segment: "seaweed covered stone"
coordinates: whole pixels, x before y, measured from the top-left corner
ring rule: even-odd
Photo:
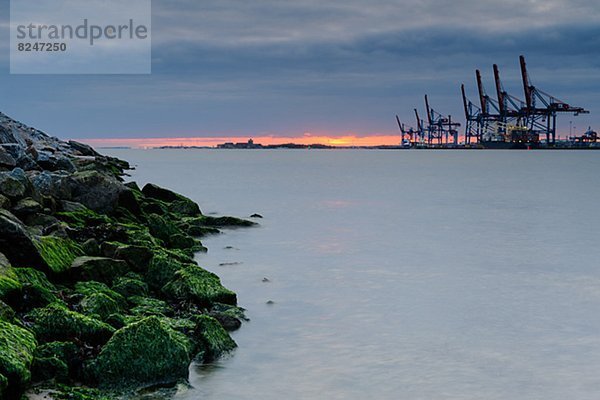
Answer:
[[[43,236],[38,238],[33,242],[49,271],[56,274],[64,273],[71,267],[71,263],[79,256],[83,255],[83,251],[80,245],[70,239],[54,236]]]
[[[16,306],[21,310],[27,310],[36,307],[41,307],[57,301],[56,293],[57,289],[48,279],[46,275],[41,271],[30,268],[16,268],[14,270],[17,277],[22,286],[21,291],[21,298]]]
[[[117,260],[104,257],[97,257],[83,256],[75,259],[72,264],[69,272],[72,278],[73,279],[87,281],[92,280],[112,284],[115,278],[123,275],[128,272],[128,267],[126,262],[122,260]]]
[[[227,332],[216,319],[206,315],[200,315],[195,317],[196,324],[196,329],[194,337],[197,345],[197,358],[207,362],[212,361],[225,353],[235,349],[237,345]]]
[[[34,353],[34,360],[32,366],[32,381],[39,382],[50,380],[55,380],[59,382],[67,382],[71,374],[75,374],[79,363],[79,350],[75,344],[71,342],[51,342],[38,347]]]
[[[173,329],[159,318],[153,316],[131,324],[117,331],[111,339],[102,349],[96,360],[90,364],[90,372],[102,387],[112,387],[143,386],[171,383],[188,377],[188,369],[191,359],[191,344],[187,337]]]
[[[176,272],[173,280],[164,286],[162,290],[164,294],[170,298],[177,300],[190,300],[203,307],[209,307],[214,303],[222,303],[234,305],[237,303],[237,299],[236,294],[223,286],[218,276],[196,265],[191,264],[185,266]]]
[[[17,398],[18,394],[26,387],[31,378],[30,367],[33,360],[33,354],[37,344],[36,340],[33,334],[22,328],[7,322],[0,321],[0,375],[6,378],[5,398]]]
[[[114,328],[107,324],[98,320],[70,310],[65,305],[58,303],[53,303],[43,308],[39,308],[32,311],[26,315],[26,320],[30,321],[31,328],[40,342],[65,341],[76,340],[94,345],[106,343],[110,338],[114,332]]]
[[[0,300],[9,301],[10,303],[10,299],[14,298],[16,294],[20,292],[22,286],[15,271],[10,264],[7,258],[0,252]]]

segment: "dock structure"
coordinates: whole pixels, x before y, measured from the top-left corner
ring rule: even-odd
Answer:
[[[413,146],[440,147],[526,148],[534,148],[543,147],[552,148],[557,146],[556,123],[558,114],[570,114],[575,116],[590,113],[582,107],[573,106],[545,92],[533,85],[528,72],[525,58],[521,54],[519,61],[525,101],[505,91],[500,75],[500,70],[497,64],[492,65],[495,90],[495,97],[488,94],[484,86],[481,71],[475,70],[478,100],[478,105],[467,97],[465,85],[460,85],[465,119],[464,141],[459,143],[458,127],[462,124],[453,121],[451,115],[445,116],[430,107],[428,96],[425,94],[426,121],[420,120],[416,108],[417,126],[413,134],[407,136]],[[571,138],[560,146],[571,143],[598,144],[597,133],[589,129],[588,133],[576,138]],[[406,131],[401,127],[404,141]]]

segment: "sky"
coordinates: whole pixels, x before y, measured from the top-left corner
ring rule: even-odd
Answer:
[[[312,138],[346,139],[344,143],[399,142],[395,114],[408,125],[415,125],[413,107],[424,113],[423,94],[428,93],[433,108],[464,123],[459,85],[465,82],[470,99],[476,100],[475,69],[481,68],[488,93],[493,94],[492,63],[498,63],[505,88],[516,97],[523,98],[517,57],[525,54],[533,84],[563,101],[590,109],[590,115],[560,117],[559,134],[568,134],[570,120],[576,133],[583,133],[590,124],[600,130],[600,3],[588,0],[293,0],[152,0],[152,75],[9,75],[9,0],[0,0],[0,111],[59,138],[94,139],[96,144],[144,144],[143,138],[170,138],[169,143],[207,143],[230,138],[258,138],[264,142]]]

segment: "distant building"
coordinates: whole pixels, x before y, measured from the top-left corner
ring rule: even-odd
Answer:
[[[239,143],[227,142],[222,144],[218,144],[216,148],[223,149],[259,149],[264,147],[260,144],[255,144],[253,140],[254,139],[250,139],[246,142],[237,142]]]

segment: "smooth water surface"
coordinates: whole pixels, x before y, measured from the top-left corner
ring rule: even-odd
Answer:
[[[201,265],[219,274],[226,286],[236,291],[251,320],[233,335],[240,347],[229,357],[210,366],[193,366],[190,373],[191,389],[177,394],[176,399],[410,399],[499,399],[600,399],[600,151],[386,151],[354,150],[326,151],[304,150],[110,150],[112,154],[128,160],[138,168],[131,175],[141,184],[150,181],[172,188],[199,202],[204,213],[246,216],[256,212],[264,215],[259,228],[234,231],[204,239],[210,253],[196,257]]]

